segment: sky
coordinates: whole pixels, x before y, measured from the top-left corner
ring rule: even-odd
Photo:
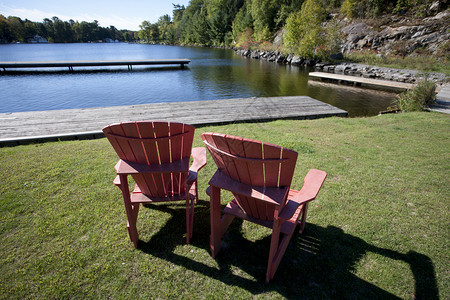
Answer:
[[[187,6],[190,0],[127,0],[123,1],[111,0],[7,0],[0,0],[0,13],[6,17],[11,16],[15,16],[37,22],[42,22],[44,18],[51,18],[55,16],[64,21],[72,19],[79,22],[84,21],[90,22],[97,20],[102,27],[108,27],[112,25],[118,29],[139,30],[139,25],[145,20],[155,23],[159,17],[167,14],[172,17],[173,6],[172,3]]]

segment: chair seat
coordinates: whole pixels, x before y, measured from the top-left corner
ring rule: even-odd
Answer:
[[[273,221],[263,220],[252,217],[248,215],[241,209],[237,203],[236,199],[234,199],[226,205],[223,212],[226,214],[232,215],[239,218],[264,226],[271,229],[273,228]],[[305,204],[301,204],[303,205],[299,205],[292,217],[284,222],[281,227],[280,231],[285,234],[290,234],[294,230],[300,216],[301,211]],[[287,201],[288,200],[295,201],[295,195],[300,192],[295,190],[290,189]]]

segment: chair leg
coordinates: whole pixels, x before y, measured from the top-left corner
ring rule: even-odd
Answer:
[[[194,185],[195,199],[195,204],[199,203],[198,202],[198,183],[196,179],[193,184]]]
[[[133,214],[130,219],[127,216],[128,221],[127,222],[127,228],[130,239],[133,244],[134,247],[137,248],[139,239],[139,236],[137,230],[137,217],[139,208],[139,204],[135,204],[137,205],[133,205],[132,210],[133,210]]]
[[[189,244],[192,237],[193,231],[193,222],[194,210],[194,206],[195,198],[193,199],[192,200],[188,192],[186,202],[186,243]]]
[[[277,270],[291,239],[296,228],[293,228],[289,234],[284,234],[282,238],[281,242],[279,242],[281,223],[280,221],[277,229],[273,231],[272,235],[271,246],[269,257],[268,267],[266,277],[266,283],[269,283],[270,280],[273,279],[274,275]],[[275,225],[274,228],[275,229]]]
[[[235,217],[235,216],[227,214],[224,214],[222,217],[221,222],[221,226],[220,224],[221,229],[221,233],[220,238],[222,238],[225,234],[227,230],[231,224]]]
[[[304,203],[302,208],[301,211],[301,216],[298,222],[299,224],[300,229],[299,230],[299,234],[303,234],[302,233],[304,229],[306,224],[306,220],[308,207],[308,203]]]
[[[273,277],[275,272],[274,268],[277,269],[274,265],[274,260],[279,248],[280,225],[281,225],[279,221],[280,220],[274,220],[273,225],[269,255],[266,276],[266,285]]]
[[[133,243],[134,247],[137,248],[139,239],[139,235],[138,235],[136,223],[137,223],[137,217],[139,209],[139,204],[133,205],[132,206],[131,201],[130,194],[128,185],[127,176],[125,175],[120,175],[120,181],[121,183],[120,188],[122,192],[123,199],[128,222],[127,223],[127,228],[129,235],[130,239]]]
[[[220,195],[220,188],[211,185],[210,192],[210,222],[211,226],[210,245],[211,254],[214,259],[220,250],[221,238],[221,218]]]

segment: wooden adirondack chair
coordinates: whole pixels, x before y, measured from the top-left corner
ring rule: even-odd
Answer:
[[[113,183],[121,189],[128,221],[127,227],[130,238],[136,248],[139,238],[136,226],[140,203],[148,203],[185,200],[186,204],[186,225],[187,229],[186,242],[189,244],[193,228],[194,200],[198,201],[197,180],[197,173],[206,163],[206,149],[201,147],[192,149],[192,145],[195,127],[186,124],[171,122],[161,122],[142,121],[113,124],[105,127],[103,131],[118,155],[120,159],[115,168],[117,176]],[[132,176],[136,184],[134,191],[130,194],[127,175]],[[193,164],[189,168],[189,163],[191,154],[193,158]]]
[[[292,179],[298,154],[294,151],[274,145],[233,136],[214,133],[203,133],[202,138],[216,164],[218,169],[209,182],[208,192],[211,199],[211,229],[210,246],[213,258],[217,255],[220,250],[221,239],[234,218],[237,217],[272,229],[271,243],[266,276],[266,284],[272,279],[285,252],[297,224],[300,224],[300,234],[305,226],[308,203],[316,197],[327,175],[324,171],[313,169],[309,171],[304,180],[304,185],[300,191],[290,189]],[[220,189],[231,191],[235,198],[226,206],[221,219],[220,202]]]

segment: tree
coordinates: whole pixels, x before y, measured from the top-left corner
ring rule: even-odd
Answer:
[[[325,19],[326,13],[320,0],[307,0],[302,6],[300,12],[291,14],[286,23],[286,33],[284,39],[285,46],[291,51],[296,54],[305,57],[313,57],[316,49],[319,47],[324,45],[325,41],[325,32],[321,25],[322,21]]]
[[[8,21],[4,16],[0,14],[0,43],[6,42],[10,42],[12,41],[12,37],[10,31]]]
[[[8,26],[12,41],[16,41],[25,42],[26,40],[26,31],[24,26],[24,22],[18,17],[9,16],[7,20],[8,24]]]
[[[139,39],[149,42],[150,40],[150,27],[151,23],[148,21],[144,20],[139,26],[141,30],[139,32]]]
[[[251,0],[251,14],[254,21],[253,23],[255,38],[260,41],[272,40],[275,29],[276,31],[275,21],[277,13],[280,8],[283,1],[279,0]]]
[[[159,35],[158,39],[161,41],[167,42],[170,28],[172,25],[171,19],[169,15],[166,14],[166,15],[159,17],[157,24],[158,25]]]
[[[139,38],[149,43],[152,42],[158,42],[159,40],[159,33],[158,24],[156,23],[153,24],[148,21],[144,21],[138,26],[142,29],[139,32]]]
[[[253,30],[253,20],[250,9],[249,10],[250,5],[246,3],[251,3],[247,0],[243,6],[240,9],[236,15],[232,24],[232,32],[233,38],[236,42],[240,33],[246,32],[248,28],[249,29]]]

